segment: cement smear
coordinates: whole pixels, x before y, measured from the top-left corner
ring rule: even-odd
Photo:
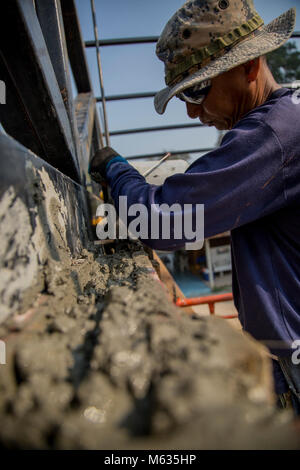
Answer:
[[[87,238],[87,231],[84,221],[83,212],[79,204],[80,198],[75,185],[61,174],[59,184],[44,168],[37,169],[30,159],[25,162],[25,172],[23,184],[9,186],[0,199],[0,323],[17,311],[22,313],[31,306],[33,298],[44,288],[44,268],[47,263],[57,262],[63,263],[73,254],[79,253]]]

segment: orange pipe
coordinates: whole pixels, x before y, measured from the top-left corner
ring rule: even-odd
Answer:
[[[92,220],[92,224],[93,226],[97,226],[99,222],[100,223],[103,219],[103,217],[93,217]]]
[[[177,299],[176,304],[176,306],[182,307],[195,305],[208,304],[213,304],[217,302],[221,302],[226,301],[233,300],[233,295],[232,293],[229,293],[225,294],[215,295],[203,297],[191,298]]]
[[[214,304],[217,302],[220,302],[233,300],[233,295],[232,293],[228,293],[226,294],[214,295],[210,296],[194,298],[191,298],[177,299],[176,304],[176,306],[181,307],[200,305],[204,304],[208,304],[210,312],[210,314],[214,314],[215,312]],[[227,319],[237,318],[237,315],[230,315],[226,316],[221,317]]]
[[[226,319],[231,319],[238,318],[238,315],[234,314],[236,315],[233,315],[221,316],[221,318]]]

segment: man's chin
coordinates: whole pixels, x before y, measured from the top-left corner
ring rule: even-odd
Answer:
[[[201,121],[201,119],[199,120],[206,126],[210,127],[214,127],[219,131],[227,131],[232,128],[226,121]]]
[[[208,126],[209,127],[214,127],[218,130],[223,131],[223,130],[227,130],[231,129],[231,128],[228,123],[227,123],[224,121],[202,121],[203,124]]]
[[[217,122],[215,123],[213,123],[213,125],[216,129],[221,131],[225,130],[229,130],[230,128],[231,127],[227,125],[229,124]]]

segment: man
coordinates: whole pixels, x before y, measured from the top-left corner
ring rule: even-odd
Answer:
[[[91,163],[91,175],[105,179],[111,188],[111,194],[117,205],[119,196],[127,196],[129,205],[139,202],[149,207],[153,204],[204,204],[205,238],[230,230],[231,234],[234,302],[243,328],[258,340],[264,342],[280,360],[274,362],[277,393],[283,398],[288,389],[297,414],[300,408],[300,375],[299,354],[293,349],[300,338],[300,124],[300,105],[293,99],[292,91],[280,87],[273,78],[264,56],[284,44],[292,33],[295,22],[295,9],[291,9],[265,27],[251,0],[192,0],[185,3],[168,22],[157,44],[157,56],[164,61],[167,87],[155,96],[155,106],[158,113],[163,114],[169,100],[175,96],[185,102],[188,115],[220,130],[228,130],[219,147],[193,163],[185,173],[170,176],[162,186],[151,185],[119,155],[108,148],[97,153]],[[176,249],[180,245],[173,240],[149,240],[149,244],[155,248]]]

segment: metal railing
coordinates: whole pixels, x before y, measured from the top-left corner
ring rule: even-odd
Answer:
[[[153,98],[157,92],[146,92],[105,96],[101,79],[100,78],[101,96],[96,98],[96,101],[102,103],[103,109],[105,133],[106,135],[106,140],[109,141],[109,136],[115,136],[133,134],[147,132],[151,132],[198,127],[207,127],[202,124],[181,124],[161,126],[152,127],[136,128],[117,130],[109,132],[108,127],[106,111],[106,102],[111,101],[129,100],[136,99]],[[131,45],[153,43],[157,43],[158,36],[133,37],[123,38],[116,38],[101,40],[98,39],[98,33],[95,32],[95,40],[85,41],[85,48],[96,47],[98,63],[99,77],[102,77],[102,68],[99,53],[99,47],[112,46]],[[152,153],[154,154],[131,156],[127,159],[148,158],[152,158],[163,155],[163,153]],[[173,155],[187,153],[196,153],[206,150],[204,149],[194,149],[190,150],[185,150],[172,152]],[[94,24],[95,26],[95,21],[94,0],[91,0],[91,5]],[[300,31],[292,33],[292,38],[300,38]],[[284,86],[289,86],[289,84],[285,84]]]
[[[120,38],[116,38],[101,40],[99,40],[99,46],[103,46],[126,45],[134,44],[149,43],[156,43],[158,40],[159,36],[148,36],[144,37],[138,37]],[[85,42],[85,46],[88,47],[95,47],[96,43],[92,40],[90,40]],[[291,37],[294,38],[300,38],[300,31],[296,32],[294,32]]]
[[[135,128],[122,130],[112,131],[110,133],[111,136],[124,135],[136,133],[154,132],[158,131],[173,130],[184,128],[206,127],[205,125],[199,122],[199,123],[176,124],[161,126],[148,127],[140,128]]]

